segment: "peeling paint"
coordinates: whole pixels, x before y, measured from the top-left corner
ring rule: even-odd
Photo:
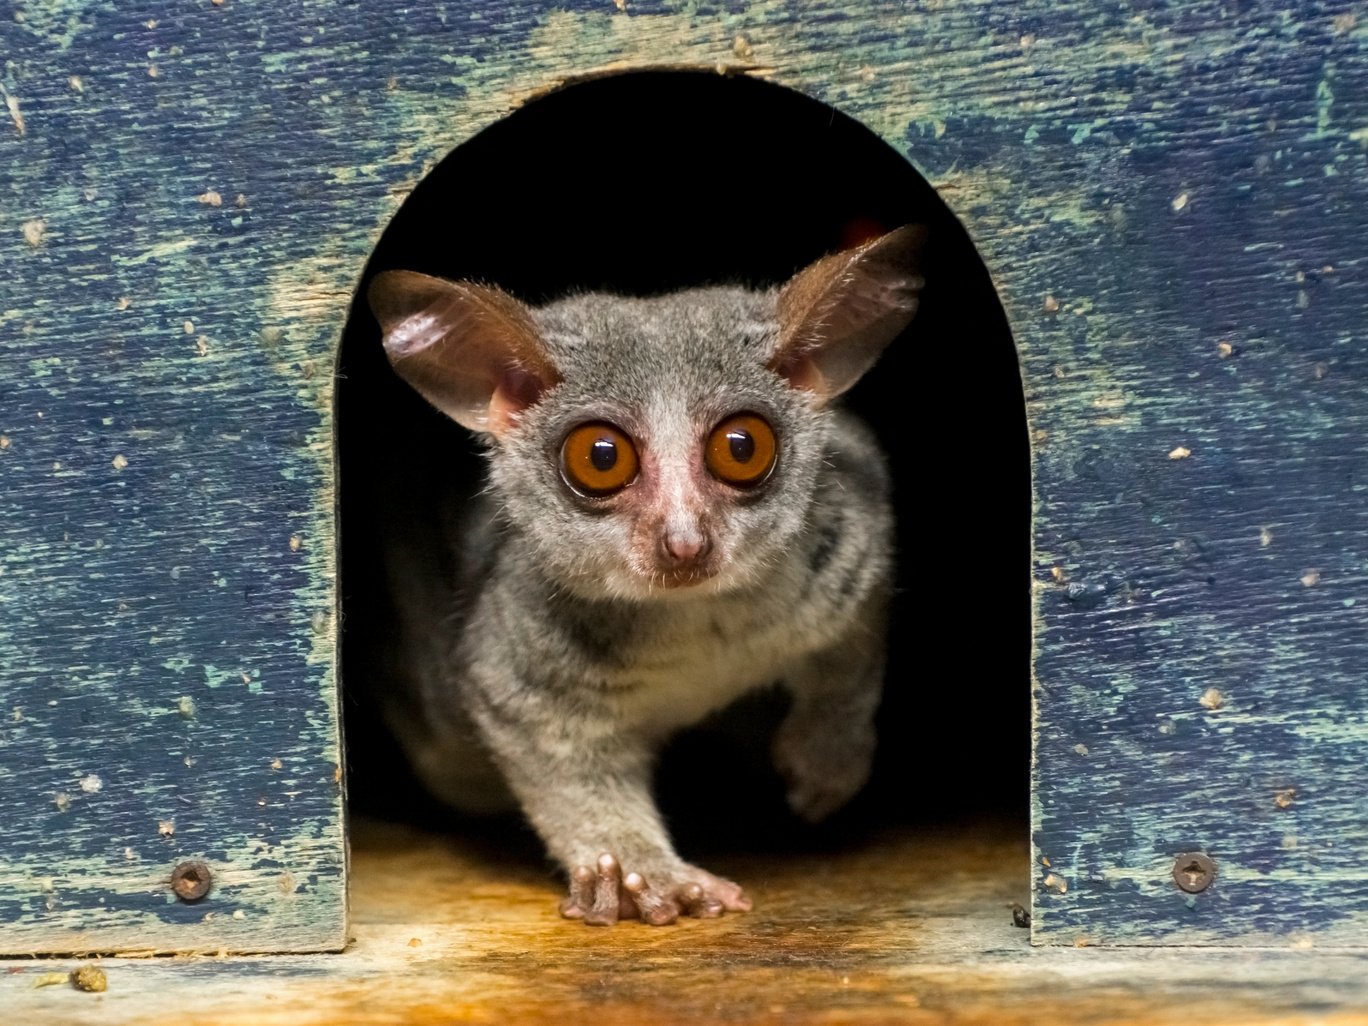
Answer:
[[[0,381],[6,539],[0,605],[48,611],[43,637],[27,619],[0,626],[3,704],[23,713],[25,762],[46,770],[3,789],[53,818],[51,850],[0,856],[0,912],[30,928],[103,946],[158,946],[208,950],[308,932],[319,921],[340,938],[341,875],[314,882],[318,865],[340,871],[342,846],[334,690],[332,354],[369,248],[412,185],[455,147],[522,102],[572,77],[650,66],[685,66],[756,75],[808,93],[863,121],[931,179],[980,247],[1012,321],[1028,386],[1034,484],[1035,829],[1041,849],[1070,853],[1066,888],[1037,890],[1033,926],[1038,941],[1286,938],[1353,939],[1368,895],[1336,849],[1320,849],[1315,870],[1289,871],[1284,838],[1362,832],[1363,812],[1339,775],[1363,764],[1364,725],[1345,710],[1368,664],[1360,643],[1364,532],[1342,483],[1361,476],[1362,254],[1368,150],[1363,23],[1344,13],[1310,22],[1263,5],[1219,16],[1206,6],[1115,12],[1084,4],[872,4],[867,11],[765,0],[708,10],[683,0],[637,9],[506,11],[498,24],[424,22],[420,11],[398,50],[379,47],[370,14],[296,0],[274,10],[203,6],[161,19],[138,49],[109,42],[136,24],[105,3],[22,3],[0,33],[9,54],[0,174],[26,205],[0,239],[0,314],[21,371]],[[89,917],[83,893],[157,894],[174,858],[213,849],[232,868],[270,857],[289,869],[225,870],[245,913],[175,921],[175,902]],[[101,791],[79,790],[86,759],[48,731],[80,725],[81,692],[120,695],[122,734],[157,738],[159,762],[131,789],[100,762]],[[205,775],[262,774],[275,758],[308,780],[295,812],[279,818],[251,792],[236,826],[206,837],[199,807],[181,802]],[[1258,899],[1246,907],[1176,903],[1152,849],[1203,835],[1246,846],[1219,885]],[[262,725],[263,702],[289,693],[309,708],[294,737],[244,738],[237,763],[205,741],[233,719]],[[117,795],[130,805],[113,864],[86,849],[74,823]],[[1317,764],[1286,809],[1270,798],[1289,782],[1240,782],[1289,751]],[[223,13],[261,47],[222,57]],[[63,869],[46,905],[23,904],[56,857]],[[1265,811],[1275,827],[1225,814],[1231,794]],[[52,696],[68,665],[87,666],[81,687]],[[1216,710],[1193,702],[1213,690],[1241,698]],[[78,551],[63,533],[107,542]]]

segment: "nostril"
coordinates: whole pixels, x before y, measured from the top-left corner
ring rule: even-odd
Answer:
[[[704,534],[675,535],[665,533],[661,539],[661,547],[666,560],[677,565],[686,565],[694,563],[702,559],[710,549],[710,542]]]

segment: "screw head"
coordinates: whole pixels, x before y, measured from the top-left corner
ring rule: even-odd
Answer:
[[[1175,858],[1172,871],[1172,876],[1175,883],[1182,891],[1192,894],[1200,893],[1208,888],[1214,880],[1217,871],[1215,862],[1206,854],[1199,852],[1181,853]]]
[[[178,864],[171,873],[170,887],[179,899],[186,902],[198,901],[208,893],[212,885],[212,875],[207,865],[200,860],[189,860]]]

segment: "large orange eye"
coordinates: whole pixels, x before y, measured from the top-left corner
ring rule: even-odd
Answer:
[[[757,415],[749,413],[741,413],[729,417],[713,429],[707,441],[706,464],[711,473],[722,482],[739,487],[749,487],[760,483],[768,476],[775,463],[777,447],[774,431],[766,421]]]
[[[638,460],[635,448],[630,438],[611,424],[595,422],[581,425],[571,430],[563,443],[561,457],[563,474],[566,481],[577,493],[592,497],[608,496],[630,484],[637,474]]]

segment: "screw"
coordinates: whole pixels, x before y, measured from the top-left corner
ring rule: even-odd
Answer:
[[[172,872],[170,880],[170,887],[179,899],[186,902],[194,902],[204,897],[210,890],[212,883],[212,875],[207,865],[203,861],[192,860],[179,863]]]
[[[1184,892],[1194,894],[1201,892],[1208,888],[1216,876],[1216,863],[1204,853],[1194,852],[1180,854],[1175,859],[1172,872],[1174,882]]]

